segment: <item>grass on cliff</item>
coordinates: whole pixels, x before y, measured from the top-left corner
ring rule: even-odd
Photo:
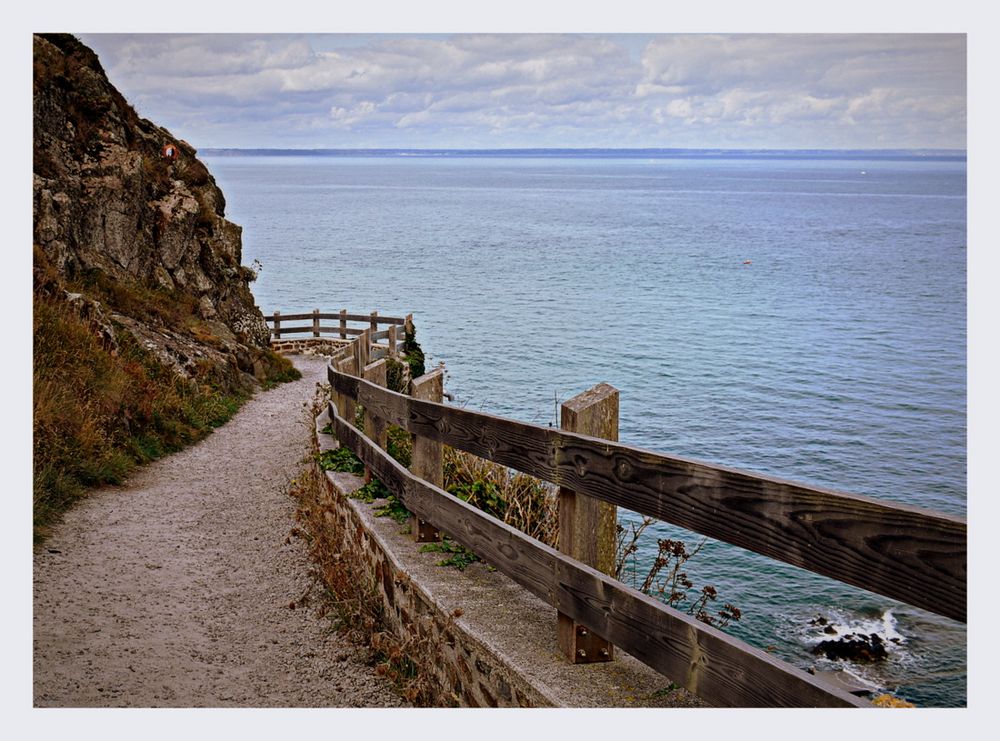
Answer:
[[[98,268],[85,271],[67,287],[73,290],[78,291],[125,315],[153,326],[161,326],[180,331],[198,312],[198,298],[180,291],[168,291],[162,288],[116,280]]]
[[[66,302],[36,295],[34,303],[33,408],[33,515],[35,540],[43,538],[49,525],[91,486],[121,483],[136,464],[156,459],[198,440],[229,419],[250,395],[245,391],[220,386],[217,376],[186,381],[134,341],[126,331],[117,332],[118,351],[113,355]],[[277,373],[287,375],[287,369],[277,368]]]

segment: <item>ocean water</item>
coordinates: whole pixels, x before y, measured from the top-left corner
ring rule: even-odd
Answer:
[[[656,157],[205,157],[227,199],[227,217],[244,227],[244,265],[258,259],[263,267],[253,289],[262,310],[412,313],[429,365],[444,361],[455,403],[535,423],[556,423],[558,403],[604,380],[621,390],[620,439],[638,446],[962,516],[966,510],[966,165],[963,159],[853,157]],[[711,584],[744,615],[726,630],[799,666],[846,669],[869,683],[924,706],[961,706],[966,704],[966,626],[710,540],[686,568],[696,585]],[[832,666],[809,652],[825,635],[812,621],[821,615],[841,631],[877,632],[890,641],[890,658],[883,666]],[[638,569],[653,559],[656,538],[682,538],[692,547],[700,537],[661,523],[647,531]],[[621,511],[624,524],[637,517]]]

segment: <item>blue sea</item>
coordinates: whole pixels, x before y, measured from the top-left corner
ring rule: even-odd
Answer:
[[[413,151],[352,156],[205,156],[227,199],[227,218],[243,226],[243,264],[263,264],[253,292],[265,313],[321,310],[412,314],[430,366],[444,361],[454,403],[527,421],[557,424],[558,403],[604,380],[621,393],[620,440],[642,447],[962,516],[966,511],[966,157],[909,153],[532,152],[509,155]],[[725,630],[801,667],[838,668],[924,707],[966,705],[966,626],[711,540],[686,568],[695,585],[710,584],[744,616]],[[882,665],[835,666],[809,652],[824,637],[818,616],[841,631],[877,632],[889,641],[890,659]],[[691,549],[701,537],[660,523],[647,531],[637,570],[654,557],[657,538],[685,539]],[[635,514],[619,512],[624,525],[637,520]]]

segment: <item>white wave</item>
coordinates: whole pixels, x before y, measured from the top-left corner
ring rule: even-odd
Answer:
[[[876,635],[883,641],[887,650],[891,652],[894,647],[905,644],[908,638],[898,631],[898,623],[891,609],[885,610],[879,617],[867,618],[841,610],[831,609],[820,616],[827,620],[825,624],[814,625],[810,622],[803,638],[807,644],[814,645],[826,640],[835,640],[852,634],[865,636]]]

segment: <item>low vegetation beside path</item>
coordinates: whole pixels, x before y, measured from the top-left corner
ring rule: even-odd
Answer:
[[[287,360],[269,351],[259,351],[259,381],[236,367],[211,362],[197,363],[190,378],[175,371],[130,332],[114,312],[117,302],[132,309],[140,303],[150,316],[158,316],[161,331],[203,338],[212,328],[198,320],[194,307],[151,289],[141,293],[119,285],[99,303],[69,290],[45,269],[45,256],[36,251],[36,289],[33,308],[33,519],[35,540],[41,539],[60,514],[91,487],[122,482],[135,465],[148,462],[197,441],[231,418],[257,387],[298,378],[300,374]],[[94,319],[97,311],[102,312],[101,322]]]

